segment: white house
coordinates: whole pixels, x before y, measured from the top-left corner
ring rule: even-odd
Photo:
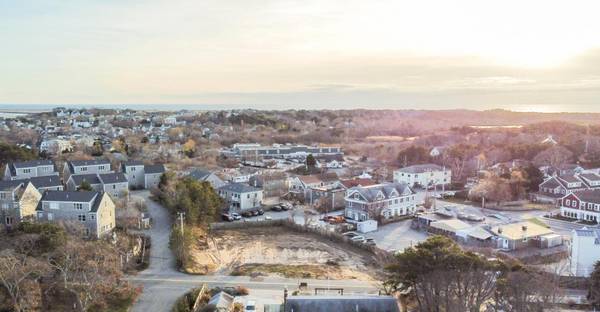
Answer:
[[[416,213],[416,205],[415,192],[405,183],[387,183],[361,187],[352,187],[346,191],[345,202],[345,216],[356,221],[362,221],[379,218],[378,214],[385,218],[390,218],[394,216],[410,215]]]
[[[256,209],[261,207],[263,195],[263,190],[258,188],[253,187],[246,184],[238,183],[229,183],[219,188],[218,191],[219,195],[224,199],[230,212],[239,212],[247,210]]]
[[[584,227],[583,229],[577,229],[572,231],[571,257],[570,266],[571,275],[588,277],[593,271],[595,263],[600,260],[600,230],[596,229],[588,229]]]
[[[425,187],[437,185],[446,185],[451,183],[451,170],[441,166],[433,164],[423,164],[421,165],[415,165],[395,170],[393,174],[393,181],[399,183],[405,183],[411,186],[418,185],[416,186]]]

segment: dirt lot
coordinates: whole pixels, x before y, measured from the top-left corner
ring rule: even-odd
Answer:
[[[317,235],[306,233],[297,233],[283,227],[271,227],[267,228],[252,228],[237,230],[222,230],[214,232],[208,243],[208,248],[203,250],[197,249],[192,252],[196,268],[187,268],[192,272],[259,276],[271,276],[275,275],[298,278],[323,278],[373,280],[381,274],[381,268],[377,266],[375,259],[370,253],[359,248],[338,244],[325,240]]]

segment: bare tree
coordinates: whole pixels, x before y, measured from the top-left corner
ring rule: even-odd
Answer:
[[[11,301],[14,311],[23,311],[27,309],[27,300],[25,300],[28,296],[24,295],[23,288],[28,282],[30,283],[39,276],[47,271],[45,266],[34,258],[18,253],[11,249],[6,249],[0,252],[0,281],[11,298]]]

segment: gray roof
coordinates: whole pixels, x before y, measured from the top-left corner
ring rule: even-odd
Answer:
[[[408,190],[412,195],[415,192],[405,183],[386,183],[384,184],[380,184],[362,187],[354,187],[350,188],[349,192],[357,191],[369,202],[376,201],[377,194],[381,191],[386,199],[390,197],[391,193],[395,190],[401,196],[404,192]]]
[[[74,167],[84,166],[101,165],[109,165],[110,167],[110,161],[106,159],[95,159],[91,160],[77,160],[67,161],[67,165],[71,172],[75,171],[74,170]]]
[[[85,181],[92,185],[96,184],[100,184],[102,183],[97,174],[93,173],[94,174],[85,174],[71,175],[70,179],[72,179],[74,183],[78,186]]]
[[[579,175],[580,177],[586,179],[584,180],[593,181],[600,181],[600,175],[599,175],[595,173],[584,173]]]
[[[145,174],[152,174],[163,173],[166,171],[164,165],[160,164],[157,164],[153,165],[146,165],[144,166],[144,170]]]
[[[209,176],[213,173],[209,171],[201,169],[196,169],[191,172],[190,173],[188,176],[197,180],[199,180],[203,181]]]
[[[581,236],[594,237],[592,236],[600,237],[600,231],[596,230],[598,229],[593,229],[583,228],[581,229],[575,229],[574,232],[578,235],[576,236]]]
[[[600,204],[600,189],[595,189],[591,190],[585,190],[574,192],[573,194],[582,201],[588,203]]]
[[[127,182],[127,179],[123,173],[107,173],[103,174],[99,174],[100,181],[104,184],[110,184]]]
[[[402,168],[398,169],[398,171],[410,173],[421,173],[435,171],[442,171],[444,168],[441,166],[434,164],[423,164],[419,165],[415,165]]]
[[[40,188],[55,187],[60,186],[62,185],[60,177],[57,175],[53,175],[49,176],[45,176],[33,177],[29,179],[28,179],[36,188]]]
[[[53,165],[53,162],[50,160],[30,160],[32,161],[15,162],[10,164],[16,168],[27,168],[41,166],[46,166]]]
[[[211,297],[208,303],[210,305],[214,305],[218,308],[227,309],[233,304],[234,298],[234,297],[227,293],[223,291],[221,291],[212,297]]]
[[[124,166],[142,166],[145,164],[141,161],[137,160],[129,160],[131,161],[127,161],[121,164]]]
[[[254,192],[261,191],[261,189],[245,184],[241,183],[229,183],[219,188],[219,190],[227,191],[237,193],[241,193]]]
[[[364,296],[289,296],[286,301],[285,306],[285,311],[288,312],[292,311],[297,312],[319,312],[342,311],[351,311],[394,312],[399,312],[398,304],[396,299],[390,296],[370,296],[366,295]]]
[[[95,198],[96,198],[99,193],[94,191],[47,191],[42,195],[41,201],[53,201],[76,202],[89,202]]]
[[[23,185],[23,184],[27,182],[24,180],[4,180],[0,181],[0,191],[4,191],[9,190],[11,191]]]

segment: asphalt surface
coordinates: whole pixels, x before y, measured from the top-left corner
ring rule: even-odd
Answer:
[[[169,238],[172,221],[171,217],[166,208],[149,199],[150,192],[146,191],[136,191],[131,194],[145,199],[149,212],[153,219],[153,228],[143,231],[151,237],[150,264],[148,268],[134,276],[126,277],[134,284],[143,286],[143,291],[138,300],[134,305],[131,311],[145,312],[150,311],[170,311],[176,300],[188,291],[205,283],[210,287],[243,286],[247,287],[252,295],[255,292],[263,298],[270,299],[283,297],[283,291],[286,287],[290,290],[296,289],[300,282],[306,282],[309,288],[344,288],[344,293],[354,293],[358,294],[377,293],[378,288],[376,283],[353,280],[327,280],[293,279],[277,277],[268,277],[254,278],[243,276],[209,275],[191,275],[180,272],[175,269],[175,259],[169,247]],[[290,217],[291,213],[277,213],[276,218]]]

